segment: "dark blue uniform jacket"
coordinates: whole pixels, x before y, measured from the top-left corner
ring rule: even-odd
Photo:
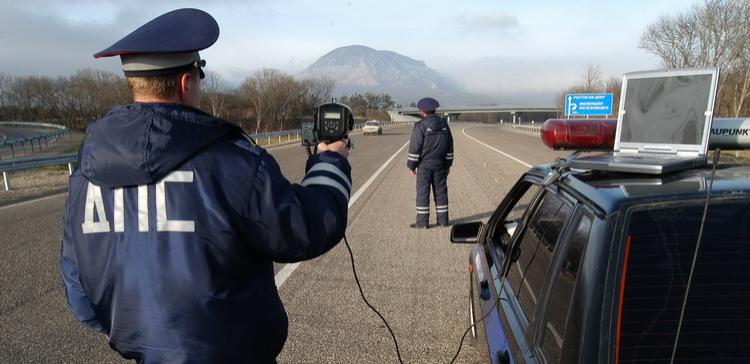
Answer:
[[[80,166],[71,177],[65,213],[61,268],[69,307],[77,319],[108,335],[110,346],[126,357],[149,363],[206,363],[273,362],[286,340],[288,320],[275,286],[272,262],[295,262],[319,256],[335,246],[344,235],[351,184],[350,167],[346,159],[330,151],[310,157],[302,183],[293,185],[283,177],[275,160],[234,126],[188,106],[162,103],[121,106],[90,126],[80,151]]]
[[[450,128],[445,120],[434,114],[433,113],[415,124],[411,135],[407,165],[410,170],[414,170],[419,167],[431,170],[449,168],[452,166],[453,158],[453,140]]]

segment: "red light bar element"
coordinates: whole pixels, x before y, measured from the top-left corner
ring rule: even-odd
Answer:
[[[615,364],[619,364],[620,350],[620,346],[622,330],[621,324],[622,320],[622,310],[624,302],[624,296],[626,280],[628,268],[629,258],[631,243],[631,237],[629,234],[626,241],[625,253],[621,278],[620,285],[620,292],[618,309],[618,313],[616,325],[615,355]]]
[[[558,150],[583,150],[587,149],[606,150],[613,150],[617,124],[617,119],[548,119],[544,124],[541,131],[541,137],[544,144],[553,149]]]
[[[614,138],[616,133],[617,119],[548,119],[544,124],[541,131],[541,137],[544,144],[553,149],[560,150],[612,150],[614,145]],[[710,132],[708,149],[722,148],[731,150],[750,149],[750,117],[743,117],[739,118],[713,118]]]

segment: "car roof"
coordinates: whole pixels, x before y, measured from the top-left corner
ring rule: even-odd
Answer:
[[[572,170],[564,174],[555,184],[580,195],[608,213],[618,210],[622,205],[647,201],[685,200],[705,197],[711,180],[712,164],[706,166],[663,175],[651,175],[630,173],[581,170]],[[750,197],[750,166],[726,164],[718,164],[712,187],[712,197],[732,196],[737,197]],[[532,167],[529,173],[543,178],[551,171],[555,163],[548,163]]]

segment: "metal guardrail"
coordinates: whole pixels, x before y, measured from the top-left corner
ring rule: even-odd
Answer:
[[[541,132],[541,127],[537,126],[525,125],[509,125],[511,128],[520,130],[528,132],[538,133]]]
[[[4,161],[0,161],[0,171],[2,171],[4,187],[7,192],[10,188],[10,181],[7,172],[39,167],[64,164],[68,164],[68,168],[69,174],[72,174],[73,163],[77,163],[77,153],[70,153],[70,154],[36,157],[20,158]]]
[[[68,133],[68,129],[61,125],[46,123],[40,123],[18,122],[10,121],[12,122],[0,122],[0,126],[16,128],[43,129],[49,129],[54,131],[48,132],[25,137],[20,137],[11,139],[5,138],[0,142],[0,148],[5,147],[11,149],[11,158],[15,158],[16,150],[19,143],[25,154],[26,148],[26,144],[29,143],[33,153],[34,149],[34,142],[38,142],[38,148],[42,149],[42,140],[48,145],[51,138],[53,140],[60,136],[64,135]]]
[[[67,129],[66,127],[58,124],[46,123],[25,122],[13,121],[4,121],[0,122],[0,126],[11,126],[15,128],[40,128],[59,129],[64,130],[62,129]]]
[[[268,132],[253,134],[249,135],[255,140],[258,141],[266,139],[266,145],[271,144],[272,139],[276,139],[276,143],[281,143],[285,141],[289,142],[292,141],[297,141],[301,140],[301,129],[291,129],[282,131]],[[359,130],[363,128],[366,122],[358,122],[354,124],[353,130],[355,131]],[[399,124],[388,121],[387,122],[381,121],[380,124],[383,127]]]
[[[10,181],[7,172],[53,165],[68,164],[69,173],[72,174],[73,163],[77,163],[77,153],[69,154],[37,157],[17,158],[4,161],[0,159],[0,171],[2,172],[4,185],[6,191],[10,190]],[[280,143],[283,136],[287,136],[287,139],[291,141],[291,136],[295,134],[298,141],[301,134],[301,129],[262,133],[251,135],[254,139],[263,138],[267,138],[270,145],[271,138],[278,137]],[[360,130],[366,124],[363,122],[354,125],[354,130]],[[387,122],[381,122],[381,126],[391,126],[399,123]],[[67,133],[67,130],[62,131]]]

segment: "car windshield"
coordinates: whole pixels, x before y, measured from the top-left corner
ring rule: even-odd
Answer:
[[[696,256],[697,238],[704,206],[660,208],[635,212],[631,215],[625,253],[625,278],[621,282],[621,296],[620,329],[618,333],[619,362],[641,361],[664,362],[689,360],[708,362],[744,361],[750,357],[750,294],[750,245],[746,244],[750,235],[750,212],[747,208],[747,201],[733,203],[717,202],[709,206],[702,239]]]
[[[377,126],[380,124],[376,121],[370,121],[366,123],[366,126]]]

